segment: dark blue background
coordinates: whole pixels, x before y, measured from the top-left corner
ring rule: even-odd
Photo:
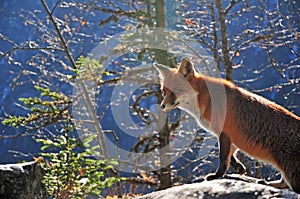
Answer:
[[[0,114],[1,120],[8,114],[24,115],[26,112],[16,105],[20,97],[29,97],[37,94],[32,84],[28,83],[17,86],[15,86],[15,82],[22,82],[22,76],[18,77],[20,67],[13,63],[9,64],[3,58],[0,62]],[[17,13],[21,10],[42,10],[39,15],[41,18],[45,17],[42,6],[40,1],[8,0],[2,0],[0,3],[0,33],[19,44],[23,41],[37,37],[30,28],[23,25],[22,19],[17,17]],[[270,87],[277,84],[285,83],[286,80],[280,76],[280,74],[273,69],[269,68],[259,75],[264,77],[258,81],[246,83],[240,80],[255,78],[255,76],[252,72],[261,68],[268,64],[268,60],[265,53],[255,44],[233,61],[238,62],[244,56],[249,56],[243,64],[248,68],[240,68],[233,71],[233,79],[240,85],[250,90],[260,89]],[[36,154],[39,150],[39,145],[29,136],[27,137],[20,137],[13,139],[8,139],[0,140],[0,163],[6,163],[18,161],[26,159],[31,160],[31,155],[27,156],[25,154]],[[290,85],[280,89],[278,93],[276,89],[268,90],[258,93],[288,108],[293,111],[298,115],[300,115],[299,85]],[[86,32],[92,32],[97,35],[98,43],[105,34],[115,35],[121,32],[122,28],[113,28],[114,24],[109,24],[101,28],[87,28]],[[176,3],[172,1],[167,1],[166,11],[168,28],[172,29],[176,29],[173,18],[178,17],[172,8]],[[108,112],[101,122],[104,129],[117,129],[110,112]],[[13,135],[25,129],[17,129],[0,124],[0,134],[5,135]],[[293,55],[286,47],[281,50],[276,52],[283,62],[288,62]],[[19,61],[26,67],[25,62],[33,52],[23,51],[18,51],[16,55]],[[86,52],[74,52],[74,57],[77,57],[90,51],[97,43],[85,43]],[[87,12],[86,17],[97,25],[99,18],[106,18],[106,14],[91,16]],[[13,47],[7,42],[0,40],[0,49],[5,52]],[[232,24],[227,31],[232,34],[238,31],[239,27]],[[121,142],[122,147],[127,148],[131,146],[134,140],[130,141]],[[102,91],[103,98],[109,99],[110,89]],[[300,71],[295,69],[293,74],[296,78],[300,76]],[[55,4],[56,0],[47,1],[50,8]],[[299,45],[292,48],[299,53]],[[127,136],[119,132],[120,139]],[[65,14],[62,12],[54,13],[59,16]],[[287,99],[284,98],[286,93],[290,93]],[[76,50],[76,44],[72,47]],[[285,75],[289,76],[289,70]],[[58,83],[56,84],[60,86],[65,86]],[[62,88],[67,91],[69,88]],[[20,154],[12,151],[24,153]],[[270,1],[271,4],[276,1]],[[239,19],[242,21],[247,19]]]

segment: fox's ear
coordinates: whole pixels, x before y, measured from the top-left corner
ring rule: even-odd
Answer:
[[[153,64],[154,66],[162,76],[164,76],[168,73],[170,72],[170,68],[169,68],[166,66],[161,64],[155,63]]]
[[[180,68],[179,66],[178,72],[182,74],[185,78],[186,77],[189,75],[194,75],[194,66],[190,59],[188,58],[184,58],[181,63]]]

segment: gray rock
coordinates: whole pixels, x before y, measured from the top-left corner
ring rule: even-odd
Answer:
[[[45,188],[42,183],[42,169],[38,163],[34,162],[25,162],[27,163],[12,164],[0,165],[0,198],[3,199],[44,199],[48,198]]]
[[[268,186],[251,182],[247,182],[242,179],[240,180],[234,179],[237,177],[231,177],[231,176],[227,179],[218,179],[210,181],[204,181],[200,183],[189,184],[181,185],[183,186],[174,187],[164,190],[151,193],[138,198],[139,199],[216,199],[214,198],[223,199],[262,199],[277,198],[296,199],[300,199],[299,195],[289,190],[285,189],[278,189]]]

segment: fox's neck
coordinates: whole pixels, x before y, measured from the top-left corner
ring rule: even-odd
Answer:
[[[207,131],[211,131],[208,120],[206,120],[203,116],[203,110],[199,106],[198,100],[199,96],[199,94],[196,94],[198,95],[191,96],[181,101],[179,108],[185,111],[195,119],[199,126],[200,126]]]
[[[220,80],[215,78],[212,78],[204,76],[197,76],[194,81],[190,81],[191,86],[194,90],[193,94],[187,95],[180,100],[180,108],[184,110],[194,117],[199,125],[206,130],[214,134],[218,134],[222,130],[225,118],[226,110],[226,94],[225,87],[231,86],[230,82]],[[195,92],[199,90],[200,92]]]

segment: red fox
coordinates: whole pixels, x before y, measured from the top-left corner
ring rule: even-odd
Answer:
[[[230,163],[241,174],[245,172],[245,167],[237,158],[235,154],[238,149],[253,157],[272,164],[281,172],[282,176],[280,180],[265,183],[277,188],[290,188],[295,192],[300,193],[300,118],[281,106],[269,100],[238,87],[231,82],[224,79],[210,77],[196,72],[192,63],[188,58],[184,58],[179,68],[172,68],[159,64],[154,64],[154,66],[159,72],[161,76],[161,80],[163,100],[160,107],[165,111],[171,110],[177,107],[186,111],[193,116],[201,127],[218,136],[219,148],[220,153],[219,158],[220,162],[216,173],[207,175],[205,180],[210,180],[221,177],[225,174]],[[218,98],[225,98],[214,103],[218,108],[213,115],[212,90],[221,90],[222,87],[225,94]]]

